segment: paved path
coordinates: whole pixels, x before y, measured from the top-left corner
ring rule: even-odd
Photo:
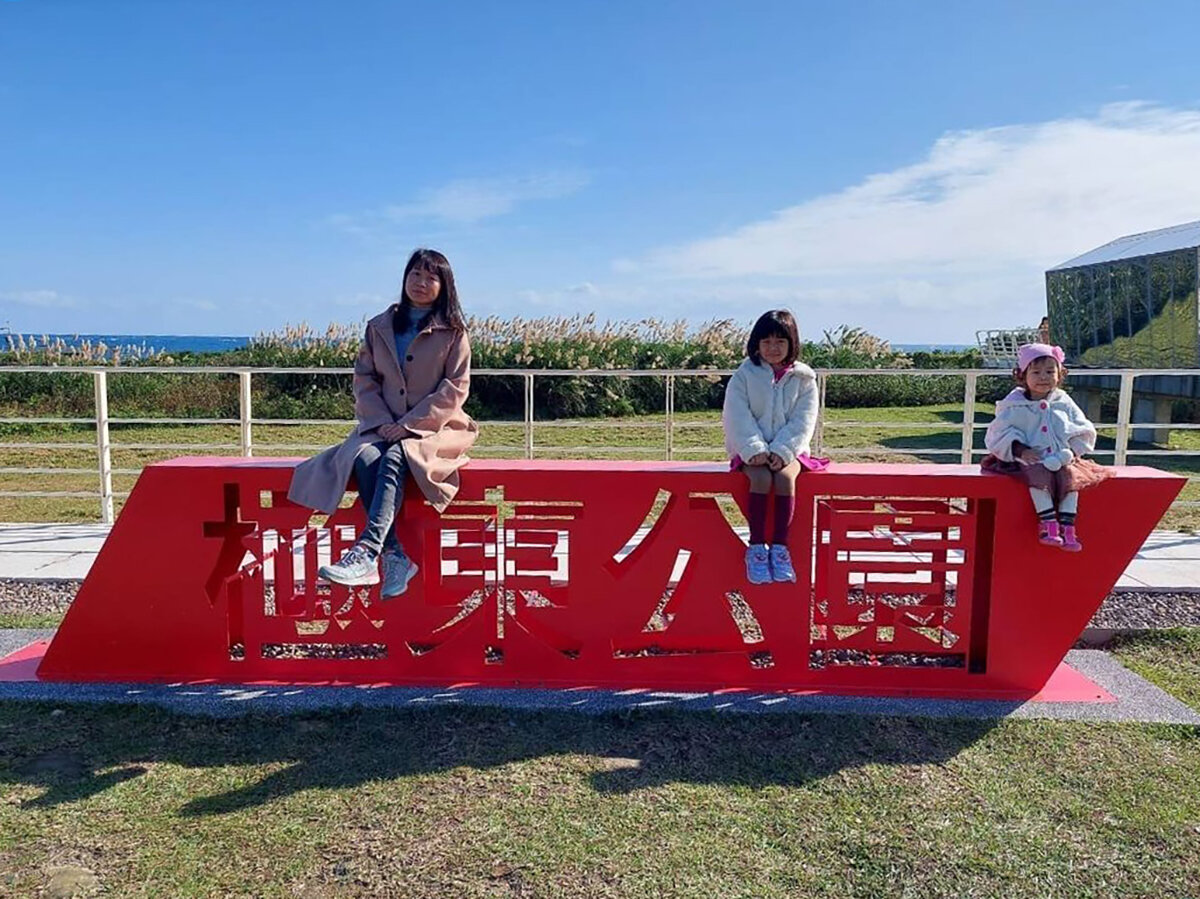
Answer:
[[[108,534],[109,526],[98,524],[0,524],[0,578],[64,580],[78,580],[85,577]]]
[[[81,579],[85,577],[109,530],[107,526],[95,524],[0,524],[0,578],[43,579]],[[1200,537],[1173,531],[1155,531],[1149,538],[1117,583],[1117,588],[1167,590],[1200,590]]]

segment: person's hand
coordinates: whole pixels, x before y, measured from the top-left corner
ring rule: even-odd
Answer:
[[[403,426],[398,423],[391,423],[380,426],[378,429],[379,435],[386,440],[393,443],[398,442],[405,436],[406,430]]]
[[[777,454],[771,452],[768,456],[767,466],[772,471],[780,471],[784,466],[784,460]]]
[[[1042,460],[1042,454],[1031,448],[1024,448],[1019,455],[1019,460],[1024,463],[1030,465],[1039,464]]]
[[[768,453],[758,453],[745,460],[745,464],[759,466],[768,464]]]

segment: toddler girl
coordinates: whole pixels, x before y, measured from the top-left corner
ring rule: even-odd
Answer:
[[[1082,457],[1095,448],[1096,429],[1070,397],[1059,388],[1066,375],[1063,351],[1058,347],[1035,342],[1018,348],[1018,365],[1013,374],[1018,386],[996,405],[995,417],[987,429],[985,441],[989,454],[982,462],[984,470],[1020,475],[1028,486],[1038,519],[1038,538],[1041,543],[1076,552],[1083,549],[1076,532],[1078,492],[1109,477],[1112,471]]]
[[[750,482],[748,513],[751,540],[746,555],[747,578],[751,584],[797,580],[787,547],[788,532],[795,508],[795,481],[801,469],[820,470],[826,462],[808,457],[818,410],[818,395],[815,372],[796,360],[799,350],[799,334],[791,312],[776,309],[761,316],[752,329],[746,348],[746,357],[726,386],[722,419],[732,470],[743,470]],[[767,542],[767,502],[773,487],[775,495],[773,528],[769,548]]]

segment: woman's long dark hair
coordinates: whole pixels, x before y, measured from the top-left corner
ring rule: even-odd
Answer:
[[[406,288],[407,277],[414,268],[420,268],[437,276],[441,286],[432,308],[433,314],[440,314],[450,327],[460,330],[466,330],[466,322],[462,312],[450,263],[442,253],[432,249],[418,248],[411,255],[404,269],[401,299],[395,314],[394,327],[397,332],[406,331],[411,322],[413,306]]]

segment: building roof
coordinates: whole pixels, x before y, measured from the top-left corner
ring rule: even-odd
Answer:
[[[1176,250],[1200,247],[1200,220],[1189,223],[1147,232],[1124,236],[1054,267],[1048,271],[1064,270],[1097,263],[1110,262]]]

